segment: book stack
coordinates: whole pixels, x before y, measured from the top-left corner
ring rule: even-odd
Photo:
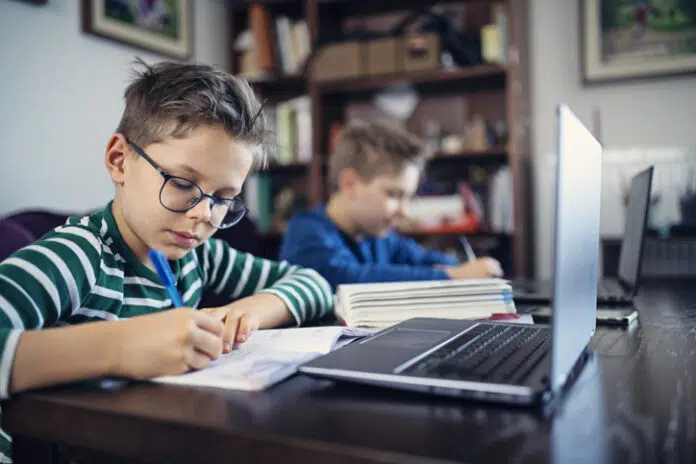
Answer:
[[[499,314],[516,314],[510,282],[505,279],[484,279],[403,282],[338,285],[335,297],[335,311],[342,323],[349,327],[381,329],[414,317],[429,317],[459,319],[487,319]]]

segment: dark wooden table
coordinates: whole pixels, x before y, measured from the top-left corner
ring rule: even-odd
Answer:
[[[624,331],[619,341],[609,349],[604,343],[550,417],[534,411],[346,385],[297,376],[262,393],[197,389],[141,383],[110,390],[63,388],[21,394],[3,405],[3,425],[15,438],[15,462],[51,462],[66,450],[79,458],[90,450],[102,453],[92,457],[94,462],[165,462],[169,463],[272,462],[392,462],[396,463],[461,461],[476,462],[696,462],[696,282],[649,282],[639,296],[640,324]]]

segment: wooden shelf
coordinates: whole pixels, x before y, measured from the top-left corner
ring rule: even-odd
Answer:
[[[255,3],[267,5],[275,5],[288,4],[292,4],[297,2],[297,0],[243,0],[244,3],[249,4],[253,4]]]
[[[421,239],[433,237],[457,237],[463,235],[470,239],[508,239],[512,237],[512,234],[496,232],[485,232],[485,231],[469,233],[433,233],[419,232],[413,231],[415,232],[400,232],[401,235],[417,239]]]
[[[421,239],[433,237],[457,237],[461,235],[465,235],[469,239],[475,240],[476,239],[511,239],[512,234],[496,232],[487,232],[483,231],[464,234],[459,233],[431,233],[417,232],[399,232],[400,235],[417,239]],[[271,241],[282,240],[283,234],[276,232],[264,232],[259,234],[259,236],[262,240]]]
[[[283,235],[277,232],[263,232],[259,233],[259,238],[264,241],[278,241],[282,239]]]
[[[271,164],[264,170],[261,172],[274,173],[286,173],[291,174],[298,173],[302,173],[308,170],[310,166],[310,163],[306,163],[296,162],[298,163],[283,164],[279,164],[275,163]]]
[[[471,163],[503,163],[507,162],[508,154],[506,150],[502,148],[493,148],[486,150],[479,151],[477,150],[466,150],[452,154],[446,154],[436,153],[434,157],[430,158],[428,161],[428,166],[440,166],[452,164]]]
[[[301,74],[296,75],[285,75],[260,79],[249,79],[249,84],[261,93],[262,98],[267,98],[275,100],[289,99],[307,93],[307,88],[305,76]]]
[[[395,83],[405,81],[420,87],[430,87],[435,88],[440,87],[444,84],[461,84],[460,93],[468,90],[463,84],[469,84],[475,90],[485,87],[498,87],[503,88],[507,72],[504,66],[485,64],[473,66],[448,69],[438,69],[396,73],[384,75],[325,81],[317,81],[316,85],[319,92],[325,94],[332,94],[350,92],[366,92],[378,90]]]
[[[342,11],[345,16],[360,16],[368,14],[372,14],[383,13],[388,11],[409,10],[426,5],[461,2],[462,0],[372,0],[368,1],[364,0],[318,0],[319,6],[336,7],[342,8]],[[465,2],[487,2],[491,3],[495,0],[463,0]]]

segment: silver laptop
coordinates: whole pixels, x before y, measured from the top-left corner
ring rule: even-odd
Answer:
[[[432,318],[416,318],[408,320],[301,365],[300,372],[314,376],[445,395],[516,404],[536,404],[549,398],[570,383],[588,358],[587,346],[595,330],[595,324],[599,236],[602,147],[570,109],[561,104],[557,110],[559,157],[557,167],[553,299],[554,316],[551,326]]]
[[[639,284],[641,271],[642,253],[646,232],[654,167],[651,166],[632,177],[629,199],[626,214],[624,232],[621,244],[617,273],[617,277],[603,277],[598,280],[598,293],[597,300],[599,306],[632,306]],[[513,282],[513,292],[514,300],[518,303],[530,303],[549,304],[552,294],[552,281],[536,281],[518,280]]]

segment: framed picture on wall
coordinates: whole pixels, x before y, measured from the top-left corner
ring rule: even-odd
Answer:
[[[581,16],[583,76],[585,82],[589,83],[634,78],[652,77],[696,72],[696,0],[580,0]]]
[[[82,23],[84,32],[106,38],[146,50],[175,58],[184,59],[190,57],[192,52],[192,6],[189,0],[82,0]]]

